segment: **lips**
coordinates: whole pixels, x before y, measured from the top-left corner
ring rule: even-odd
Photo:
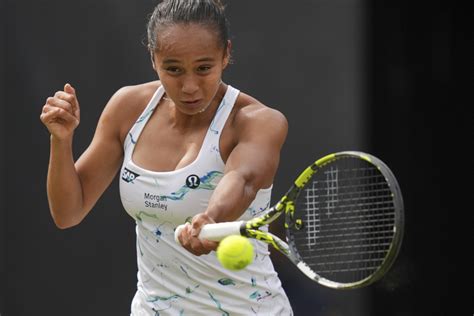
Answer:
[[[190,106],[194,107],[199,105],[201,101],[202,100],[198,99],[196,100],[188,100],[190,101],[183,100],[182,103],[187,105]]]

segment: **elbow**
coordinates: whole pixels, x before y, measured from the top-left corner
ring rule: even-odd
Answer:
[[[82,220],[77,220],[73,218],[55,215],[52,212],[52,215],[54,223],[58,229],[64,230],[75,226],[78,225],[81,221]]]
[[[59,221],[54,221],[57,228],[61,230],[64,230],[72,227],[76,225],[68,223],[67,223]]]
[[[73,227],[77,225],[82,221],[85,216],[84,210],[80,207],[73,207],[70,205],[65,205],[54,203],[50,200],[49,205],[50,214],[56,227],[62,230],[67,229]]]

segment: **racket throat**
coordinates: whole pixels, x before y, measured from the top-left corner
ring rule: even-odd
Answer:
[[[285,206],[285,228],[288,229],[293,228],[297,230],[303,229],[304,223],[300,218],[295,218],[295,206],[293,201],[288,201]]]

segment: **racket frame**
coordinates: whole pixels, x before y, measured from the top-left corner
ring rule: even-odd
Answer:
[[[355,151],[344,151],[325,156],[315,162],[304,170],[284,197],[278,202],[284,204],[285,214],[285,220],[286,238],[291,255],[287,257],[307,276],[320,284],[333,289],[354,289],[364,287],[380,279],[392,266],[400,250],[404,232],[404,216],[403,199],[399,185],[395,177],[386,164],[376,157],[366,153]],[[362,159],[375,166],[381,173],[384,177],[392,193],[395,211],[394,228],[394,235],[386,256],[383,261],[375,271],[367,277],[356,282],[344,283],[335,282],[320,276],[309,267],[301,258],[295,244],[290,228],[293,225],[299,225],[302,221],[294,218],[295,210],[294,203],[298,197],[299,193],[313,176],[317,172],[327,164],[339,159],[348,157],[356,157]]]

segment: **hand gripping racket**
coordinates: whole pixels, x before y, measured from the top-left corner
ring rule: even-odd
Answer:
[[[306,276],[324,286],[336,289],[348,289],[364,287],[379,279],[387,272],[397,256],[402,241],[404,224],[404,212],[402,195],[396,179],[390,169],[380,160],[372,155],[360,152],[346,151],[328,155],[316,161],[302,172],[285,195],[262,215],[251,220],[210,224],[203,226],[198,238],[219,241],[229,235],[240,235],[266,242],[289,258]],[[285,212],[286,243],[273,234],[258,229],[272,222]],[[179,225],[175,232],[175,238],[179,242],[177,238],[184,225]]]

